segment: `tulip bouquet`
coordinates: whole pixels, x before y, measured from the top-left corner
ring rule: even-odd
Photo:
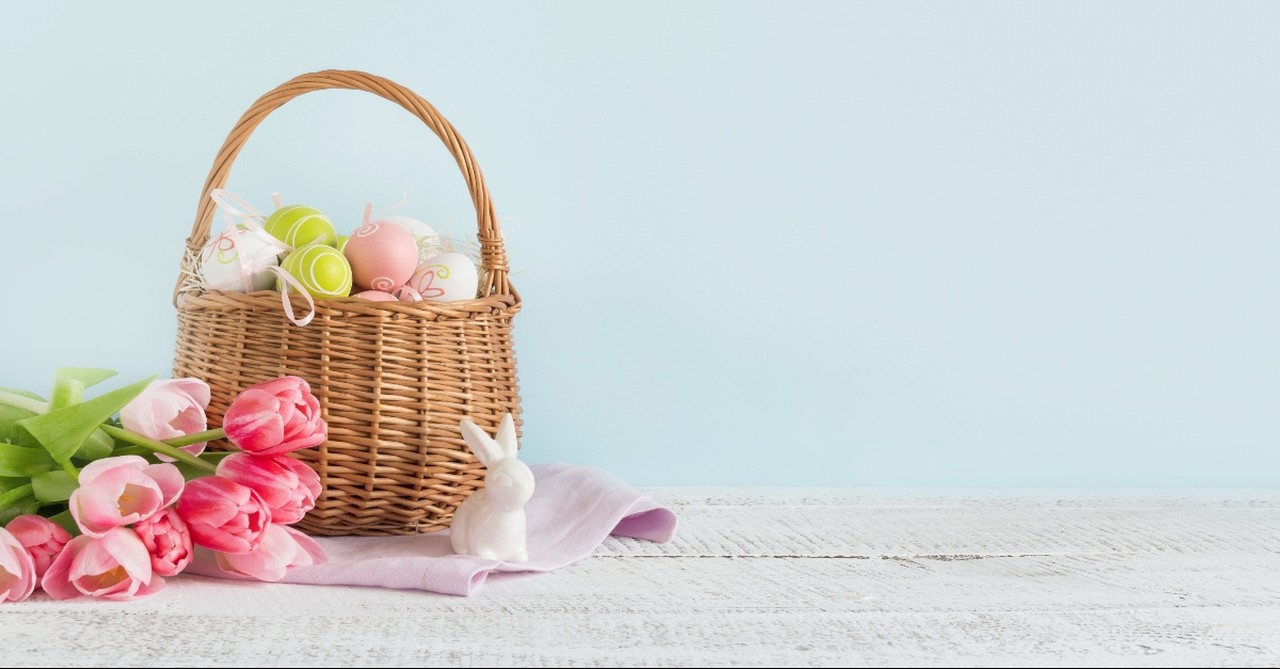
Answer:
[[[116,374],[108,369],[66,368],[58,370],[50,400],[26,392],[0,388],[0,578],[0,601],[21,601],[38,587],[58,600],[85,595],[120,600],[148,594],[163,587],[165,578],[179,574],[202,552],[224,572],[267,581],[280,580],[290,568],[324,562],[325,555],[317,543],[291,526],[313,507],[322,487],[315,471],[289,454],[324,442],[328,432],[318,402],[304,379],[284,376],[245,388],[230,404],[221,428],[209,429],[205,412],[210,400],[210,387],[199,379],[146,380],[85,400],[84,390]],[[206,443],[223,438],[238,450],[205,453]]]

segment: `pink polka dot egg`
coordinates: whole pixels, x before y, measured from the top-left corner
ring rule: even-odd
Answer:
[[[352,268],[354,283],[363,289],[390,292],[405,284],[416,270],[418,258],[418,247],[411,234],[399,226],[383,222],[368,222],[356,229],[350,237],[343,251]]]

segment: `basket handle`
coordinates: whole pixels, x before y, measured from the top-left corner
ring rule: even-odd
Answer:
[[[219,151],[203,188],[191,234],[186,241],[188,257],[199,252],[208,239],[217,204],[210,197],[213,190],[225,187],[234,161],[256,127],[272,112],[294,98],[313,91],[333,89],[345,89],[365,91],[394,102],[415,115],[440,138],[455,159],[465,178],[477,215],[478,238],[481,248],[481,262],[488,271],[483,295],[514,294],[508,278],[508,265],[495,208],[483,176],[469,147],[456,130],[430,103],[408,89],[387,79],[360,71],[326,70],[297,76],[258,98],[237,122]],[[175,306],[183,283],[181,275],[173,293]]]

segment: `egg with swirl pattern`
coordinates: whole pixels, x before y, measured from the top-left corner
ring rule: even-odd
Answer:
[[[383,222],[367,222],[354,231],[346,243],[343,253],[351,265],[354,284],[362,289],[390,292],[404,285],[414,273],[418,260],[418,247],[411,234],[399,226]]]

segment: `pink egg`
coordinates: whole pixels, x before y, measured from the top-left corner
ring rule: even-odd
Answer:
[[[355,294],[352,296],[358,298],[378,302],[393,301],[399,301],[393,294],[377,290],[366,290]]]
[[[370,222],[359,227],[350,237],[343,252],[351,265],[354,283],[361,288],[389,292],[405,284],[415,271],[418,259],[418,246],[410,233],[399,226],[389,223]]]

